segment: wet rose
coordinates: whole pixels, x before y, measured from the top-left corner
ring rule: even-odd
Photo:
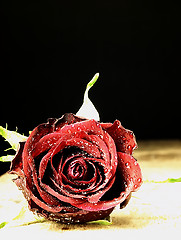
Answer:
[[[34,129],[26,141],[20,143],[20,147],[11,165],[11,173],[18,175],[18,178],[14,180],[16,184],[22,191],[28,202],[30,209],[34,212],[49,219],[67,223],[85,222],[107,218],[118,203],[122,209],[128,202],[132,192],[137,190],[140,186],[142,182],[141,170],[136,160],[133,158],[132,153],[137,146],[133,132],[124,128],[118,120],[113,123],[101,123],[95,120],[82,118],[76,116],[73,114],[69,113],[64,115],[59,119],[49,119],[47,123],[41,124]]]

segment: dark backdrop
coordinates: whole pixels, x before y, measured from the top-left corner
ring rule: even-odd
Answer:
[[[66,112],[76,113],[82,103],[83,94],[87,83],[96,72],[100,73],[99,80],[91,90],[89,95],[100,114],[101,120],[105,122],[119,119],[125,127],[133,130],[138,139],[161,139],[180,138],[180,104],[181,100],[180,93],[180,59],[181,27],[180,6],[174,1],[155,1],[151,0],[145,1],[125,0],[113,1],[60,1],[10,1],[2,2],[1,15],[2,19],[1,24],[2,41],[0,58],[1,64],[0,125],[5,126],[7,122],[10,129],[15,130],[17,125],[19,132],[26,134],[37,125],[45,121],[50,117],[59,117]],[[4,147],[2,139],[0,153],[2,154]]]

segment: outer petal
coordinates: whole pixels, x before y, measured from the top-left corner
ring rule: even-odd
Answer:
[[[133,186],[132,187],[131,191],[135,191],[141,186],[142,182],[142,175],[140,167],[137,161],[133,157],[129,155],[124,153],[118,152],[118,170],[123,177],[125,182],[128,187],[131,186]]]
[[[87,133],[94,134],[100,136],[104,135],[103,134],[103,131],[101,126],[98,122],[93,119],[89,120],[86,120],[81,122],[77,122],[69,125],[66,125],[59,130],[60,133],[65,134],[70,133],[68,134],[73,133],[83,131]]]
[[[115,198],[112,200],[105,201],[107,200],[96,202],[98,203],[92,203],[85,201],[84,203],[78,204],[75,206],[77,207],[84,210],[91,211],[95,211],[106,210],[112,208],[113,208],[117,205],[120,204],[126,200],[130,193],[131,192],[130,189],[127,188],[124,192],[121,192],[120,196],[117,198]]]
[[[104,140],[108,147],[110,156],[110,163],[112,175],[114,176],[116,171],[117,165],[117,153],[115,144],[111,136],[106,132],[105,132],[104,136]]]
[[[34,148],[37,142],[44,136],[52,132],[54,127],[54,122],[55,124],[56,119],[49,119],[48,123],[41,124],[34,129],[27,140],[25,144],[24,149],[22,154],[23,170],[26,177],[26,184],[28,184],[29,188],[32,189],[33,189],[32,176],[32,170],[35,169],[34,162],[34,161],[31,156],[32,151]]]
[[[26,186],[25,179],[20,177],[16,178],[18,179],[13,180],[18,187],[18,188],[22,190],[23,193],[29,204],[30,209],[32,210],[33,206],[32,206],[34,203],[43,209],[51,212],[59,212],[63,209],[62,208],[61,206],[51,206],[40,200],[30,191],[29,190]]]
[[[132,154],[133,150],[137,147],[137,143],[136,142],[135,137],[132,131],[126,129],[121,125],[120,121],[116,120],[112,125],[111,127],[110,124],[107,123],[107,124],[104,123],[100,125],[111,135],[111,137],[114,139],[116,146],[118,152],[124,152],[122,153]]]
[[[96,211],[90,211],[80,210],[73,207],[72,206],[69,210],[67,209],[70,212],[64,213],[52,213],[44,211],[42,212],[44,213],[38,212],[42,215],[48,219],[55,221],[59,221],[63,223],[69,223],[67,224],[74,223],[82,223],[99,220],[104,219],[108,216],[110,215],[114,208],[113,208],[106,210],[100,211],[94,212]]]
[[[78,122],[80,122],[87,119],[81,118],[71,113],[65,113],[62,117],[57,120],[55,124],[55,129],[53,130],[58,131],[63,127],[63,126],[72,124]]]
[[[19,144],[19,148],[16,153],[15,157],[12,162],[11,165],[10,169],[10,173],[14,174],[18,174],[16,175],[24,177],[23,169],[22,160],[22,153],[24,148],[25,142],[20,142]]]

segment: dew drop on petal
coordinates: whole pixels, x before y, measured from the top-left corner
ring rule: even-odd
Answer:
[[[132,150],[132,146],[130,145],[128,145],[127,148],[130,152]]]
[[[131,138],[133,138],[133,132],[130,132],[128,133]]]
[[[138,183],[141,183],[142,181],[141,177],[140,179],[139,177],[137,180]]]
[[[125,166],[128,168],[130,168],[131,167],[129,162],[128,162],[124,164],[126,165]]]
[[[127,187],[127,182],[124,182],[124,185],[126,189]]]
[[[133,177],[130,177],[129,180],[131,183],[133,181]]]

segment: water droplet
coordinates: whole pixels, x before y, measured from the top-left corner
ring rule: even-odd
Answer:
[[[133,181],[133,177],[130,177],[129,180],[131,183]]]
[[[128,162],[124,164],[126,165],[125,166],[128,168],[130,168],[131,167],[129,162]]]
[[[132,139],[133,137],[133,132],[129,132],[129,135]]]
[[[134,164],[135,166],[138,165],[137,161],[135,161]]]
[[[65,217],[64,220],[66,221],[70,221],[71,219],[71,217]]]
[[[137,180],[138,183],[141,183],[142,181],[141,177],[140,179],[139,177]]]
[[[124,182],[124,185],[126,189],[127,187],[127,182]]]
[[[130,145],[128,145],[127,148],[129,151],[132,150],[132,146]]]
[[[125,141],[126,139],[126,137],[124,136],[122,136],[122,140]]]

